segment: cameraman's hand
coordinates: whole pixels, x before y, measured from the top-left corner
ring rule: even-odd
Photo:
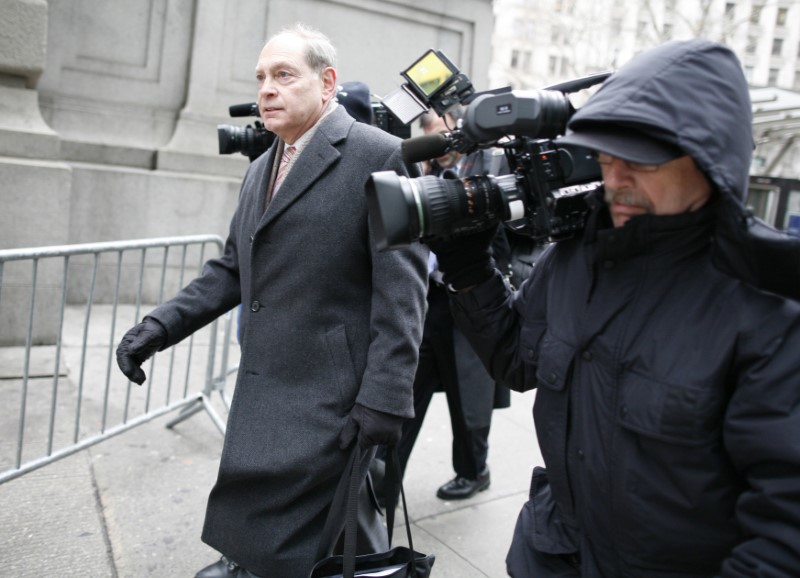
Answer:
[[[145,372],[141,369],[141,364],[166,345],[167,333],[161,323],[150,317],[145,317],[142,322],[130,329],[123,337],[116,351],[117,363],[122,372],[132,381],[140,385],[146,380]]]
[[[357,437],[359,445],[364,448],[376,445],[395,445],[401,440],[402,428],[405,418],[372,409],[356,403],[353,408],[343,429],[339,436],[340,448],[345,449],[351,445],[353,441]]]
[[[443,281],[455,290],[464,290],[488,280],[494,274],[495,264],[492,255],[492,242],[499,228],[496,224],[487,229],[466,235],[452,238],[447,240],[435,239],[425,242],[437,258],[438,268],[443,274]]]

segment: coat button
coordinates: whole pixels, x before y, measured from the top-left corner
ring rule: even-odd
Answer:
[[[250,309],[252,312],[256,312],[260,309],[261,305],[259,301],[258,300],[254,300],[251,304]]]
[[[593,357],[591,352],[587,350],[586,350],[582,352],[581,356],[583,360],[587,361],[591,361]]]
[[[584,459],[584,454],[583,450],[579,449],[577,451],[577,455],[580,461]]]

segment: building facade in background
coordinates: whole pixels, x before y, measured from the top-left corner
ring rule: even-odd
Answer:
[[[742,60],[746,78],[752,86],[772,86],[800,92],[800,0],[494,0],[496,23],[490,79],[491,88],[509,85],[519,89],[537,88],[563,80],[616,68],[644,49],[669,40],[704,37],[727,44]]]
[[[495,30],[488,88],[510,86],[515,89],[534,89],[595,73],[614,70],[642,50],[669,40],[703,37],[724,43],[738,55],[751,88],[756,144],[749,201],[757,213],[780,228],[788,228],[792,215],[800,216],[800,61],[800,0],[494,0]],[[572,101],[579,106],[589,94],[575,94]]]
[[[249,161],[243,155],[219,155],[217,124],[251,124],[256,118],[230,119],[228,106],[256,100],[255,62],[266,38],[300,20],[328,34],[338,50],[340,79],[365,81],[376,95],[385,95],[403,82],[399,73],[431,47],[442,48],[481,84],[487,83],[493,22],[491,0],[463,0],[456,14],[450,14],[448,0],[430,0],[423,11],[396,0],[150,0],[144,3],[119,0],[0,0],[0,169],[3,209],[0,213],[0,249],[208,233],[225,235],[236,202],[239,184]]]

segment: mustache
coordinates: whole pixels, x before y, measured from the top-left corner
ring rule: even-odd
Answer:
[[[650,201],[646,198],[639,195],[631,191],[618,191],[605,187],[604,200],[609,204],[620,204],[650,209],[651,205]]]

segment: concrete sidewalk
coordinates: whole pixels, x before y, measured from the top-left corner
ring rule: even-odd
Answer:
[[[191,577],[204,566],[217,560],[220,555],[200,541],[206,499],[216,476],[223,438],[207,414],[200,412],[169,430],[164,425],[176,416],[172,413],[42,468],[0,485],[0,576],[20,578],[46,576],[93,578]],[[504,560],[518,512],[526,499],[531,468],[542,461],[536,445],[531,416],[533,393],[512,395],[512,408],[495,411],[490,441],[489,463],[492,475],[491,488],[464,502],[445,502],[435,497],[436,488],[454,475],[450,463],[451,436],[447,406],[443,394],[435,395],[407,470],[405,484],[415,549],[437,555],[433,575],[439,578],[506,577]],[[0,395],[7,394],[15,381],[0,379]],[[397,531],[397,544],[405,541],[404,531]],[[69,348],[63,352],[69,366],[69,356],[77,353]],[[220,402],[219,415],[227,416]]]

